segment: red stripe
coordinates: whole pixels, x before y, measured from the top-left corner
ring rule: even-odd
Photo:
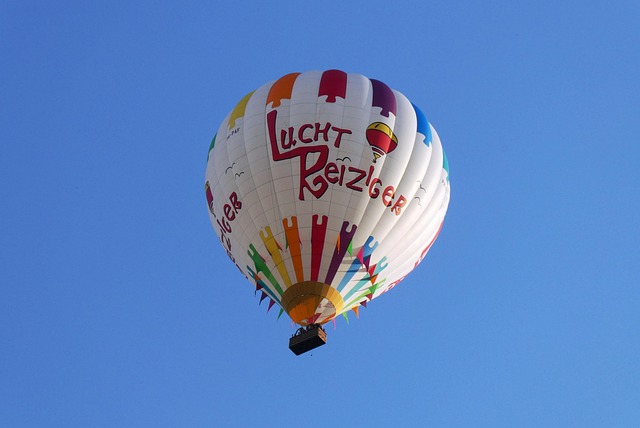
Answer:
[[[318,281],[319,273],[322,257],[326,230],[328,222],[328,216],[322,215],[320,223],[318,223],[319,215],[315,214],[312,218],[312,237],[311,241],[312,249],[311,272],[311,281]]]
[[[338,97],[345,99],[346,97],[347,75],[346,73],[340,70],[330,70],[323,72],[320,83],[318,97],[327,96],[326,103],[335,103]]]

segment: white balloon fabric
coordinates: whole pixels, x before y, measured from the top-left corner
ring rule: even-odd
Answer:
[[[240,270],[270,302],[269,308],[277,303],[299,325],[322,324],[347,311],[354,310],[391,289],[420,263],[438,235],[448,207],[450,192],[447,160],[435,129],[428,123],[423,113],[403,95],[379,81],[337,70],[288,74],[246,95],[223,121],[210,147],[206,173],[205,189],[211,222],[227,254]]]

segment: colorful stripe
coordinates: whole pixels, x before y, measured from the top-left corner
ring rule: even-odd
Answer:
[[[365,266],[369,271],[370,259],[374,251],[380,243],[374,240],[373,236],[369,236],[364,246],[361,248],[356,257],[361,263],[364,267]]]
[[[212,215],[213,213],[214,215],[213,202],[213,197],[209,182],[210,181],[206,181],[205,186],[205,192],[206,196],[207,204]]]
[[[396,116],[397,105],[395,96],[393,92],[387,85],[380,81],[371,79],[373,90],[373,97],[372,106],[381,108],[382,110],[380,114],[388,118],[390,113]]]
[[[297,282],[300,282],[304,281],[304,275],[301,251],[301,240],[299,234],[297,216],[293,216],[288,219],[286,218],[282,220],[286,237],[286,245],[289,249],[289,252],[292,258]],[[289,225],[289,220],[292,224]]]
[[[361,268],[363,265],[368,272],[369,268],[369,264],[370,258],[373,252],[378,246],[378,242],[374,240],[373,236],[369,236],[364,246],[360,250],[345,274],[337,288],[337,290],[341,292]]]
[[[350,307],[357,303],[363,301],[360,304],[366,307],[366,302],[372,300],[374,295],[377,290],[387,279],[383,279],[382,281],[373,285],[367,288],[360,289],[361,293],[358,294],[349,301],[344,307]],[[368,300],[361,301],[366,298]]]
[[[217,134],[215,134],[209,147],[209,149],[207,155],[207,163],[208,163],[213,149],[215,145]]]
[[[424,114],[416,105],[412,103],[416,115],[417,121],[417,133],[421,134],[425,137],[423,143],[430,147],[432,140],[432,134],[431,129],[429,123]]]
[[[264,228],[266,229],[260,231],[259,234],[266,248],[275,264],[276,268],[280,274],[287,288],[291,286],[291,281],[288,274],[283,261],[281,253],[281,248],[275,239],[269,226]]]
[[[216,140],[217,134],[215,134],[209,147],[209,152],[214,148]]]
[[[447,181],[449,181],[449,166],[448,159],[445,152],[443,150],[443,168],[447,173]]]
[[[385,255],[375,267],[374,271],[370,272],[373,276],[363,278],[348,294],[344,296],[345,301],[351,296],[357,292],[362,292],[345,305],[346,308],[366,297],[369,301],[373,299],[373,295],[379,287],[381,285],[386,282],[386,278],[384,278],[380,281],[376,281],[378,276],[388,265],[386,256]],[[367,282],[371,282],[372,286],[364,287],[364,286]]]
[[[245,113],[248,102],[251,97],[255,91],[253,91],[243,97],[238,103],[231,112],[228,125],[228,129],[230,130],[236,127],[236,120],[243,117]],[[215,143],[215,137],[214,140]]]
[[[323,72],[320,82],[318,97],[327,96],[326,103],[335,103],[338,97],[345,99],[346,98],[347,74],[340,70],[330,70]]]
[[[265,276],[281,296],[284,293],[280,285],[267,265],[263,257],[257,251],[253,244],[250,244],[247,253],[254,263],[256,273],[263,273]]]
[[[328,223],[328,217],[325,215],[320,216],[315,213],[312,218],[312,235],[311,242],[312,248],[311,271],[311,281],[318,281],[320,267],[321,263],[326,231]],[[321,221],[318,222],[319,217]]]
[[[344,258],[358,227],[354,224],[351,225],[351,230],[347,230],[351,224],[347,221],[344,221],[342,225],[340,233],[338,237],[330,265],[324,282],[327,284],[332,284],[334,278],[340,265]]]
[[[267,293],[271,299],[275,301],[281,306],[281,301],[279,297],[275,295],[271,289],[270,290],[261,278],[260,278],[258,274],[253,271],[249,265],[247,268],[251,277],[256,283],[256,291],[260,290]]]
[[[267,107],[271,103],[272,103],[271,107],[274,108],[281,106],[281,101],[285,99],[291,99],[292,92],[295,81],[300,74],[301,73],[292,73],[282,77],[275,82],[270,89],[266,102]]]

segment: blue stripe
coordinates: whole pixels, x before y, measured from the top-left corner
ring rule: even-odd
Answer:
[[[448,159],[443,149],[443,168],[447,173],[447,181],[449,181],[449,166]]]
[[[425,137],[423,142],[428,146],[430,146],[432,141],[432,135],[429,123],[424,114],[416,105],[412,103],[412,105],[416,114],[417,122],[417,132],[421,134]]]

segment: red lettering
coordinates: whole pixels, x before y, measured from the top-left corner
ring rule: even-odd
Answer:
[[[230,239],[227,235],[232,233],[231,222],[236,219],[236,215],[242,207],[242,202],[239,200],[236,192],[232,192],[229,197],[229,202],[224,205],[222,209],[224,216],[219,218],[212,212],[220,230],[220,234],[219,238],[222,245],[231,259],[236,261],[231,253],[232,248]]]
[[[233,221],[235,218],[235,213],[232,208],[231,205],[227,204],[225,204],[223,208],[223,211],[225,216],[229,221]]]
[[[354,167],[350,167],[348,168],[349,172],[353,172],[356,173],[355,178],[347,182],[346,187],[356,191],[362,192],[363,188],[357,185],[361,179],[365,177],[366,173],[365,171]]]
[[[242,204],[238,199],[237,193],[236,192],[232,192],[229,198],[229,200],[231,203],[236,213],[242,208]]]
[[[307,159],[309,154],[316,151],[313,147],[305,147],[306,151],[300,154],[300,184],[299,199],[304,201],[304,189],[307,189],[314,197],[319,198],[325,193],[328,187],[327,181],[320,175],[315,177],[312,182],[316,187],[312,187],[307,181],[308,177],[323,169],[327,162],[328,154],[328,147],[324,146],[316,146],[320,149],[325,149],[319,151],[319,155],[315,163],[308,168],[307,167]]]
[[[281,144],[283,149],[288,149],[296,145],[297,141],[293,138],[294,128],[289,126],[288,131],[288,132],[284,130],[281,130]],[[286,138],[288,134],[289,140],[288,144],[287,142],[286,144]]]
[[[232,231],[230,224],[228,223],[226,219],[222,218],[222,223],[220,219],[216,219],[216,221],[218,224],[221,230],[221,231],[229,233],[233,232]]]
[[[340,176],[339,185],[342,186],[343,184],[344,175],[346,167],[344,166],[346,165],[341,165],[340,170]]]
[[[325,178],[321,175],[317,175],[312,181],[316,188],[311,188],[306,181],[306,176],[304,182],[305,182],[305,186],[312,194],[312,195],[318,199],[320,199],[328,189],[328,184]],[[302,193],[302,187],[300,192]]]
[[[220,229],[220,241],[227,251],[230,257],[232,257],[230,253],[231,249],[231,242],[227,234],[232,233],[231,221],[235,220],[237,212],[242,208],[242,202],[239,200],[236,192],[232,192],[229,198],[229,202],[223,206],[224,217],[219,218],[213,214]]]
[[[329,184],[335,184],[346,187],[354,191],[363,192],[367,186],[369,196],[374,199],[383,194],[383,203],[387,206],[391,206],[395,189],[391,186],[384,187],[380,179],[373,177],[375,171],[373,166],[365,170],[343,163],[339,165],[335,162],[328,162],[329,148],[327,144],[333,138],[333,146],[339,148],[345,135],[352,135],[351,130],[334,126],[329,122],[304,123],[297,127],[288,126],[284,129],[278,129],[277,116],[279,111],[273,110],[267,113],[267,131],[273,161],[292,160],[298,158],[300,183],[298,196],[299,200],[305,200],[308,194],[317,199],[321,198],[329,188]],[[230,206],[225,208],[224,213],[227,219],[231,221],[237,217],[237,211],[241,205],[236,196]],[[396,204],[395,209],[399,211],[406,201],[402,201]],[[313,142],[319,143],[314,146]]]
[[[329,182],[334,184],[338,181],[338,177],[332,175],[338,173],[338,168],[336,164],[331,162],[328,162],[326,166],[324,171],[326,178]]]
[[[310,137],[305,138],[304,135],[305,130],[310,129],[308,128],[313,128],[313,124],[304,124],[299,128],[298,133],[298,139],[299,139],[301,143],[310,143],[314,140]]]
[[[379,188],[375,188],[376,184],[382,184],[380,179],[376,177],[371,180],[371,183],[369,187],[369,196],[373,199],[377,198],[379,196],[380,192]]]
[[[391,209],[396,215],[400,215],[402,207],[406,204],[407,200],[403,195],[400,195],[400,196],[396,202]]]
[[[334,144],[335,147],[340,147],[341,139],[343,134],[352,134],[351,130],[345,129],[344,129],[333,126],[331,129],[339,133],[336,137]]]
[[[286,152],[280,152],[276,138],[276,128],[277,110],[272,110],[267,115],[267,124],[269,139],[272,151],[272,157],[274,161],[277,161],[299,157],[300,161],[300,184],[299,199],[304,201],[304,189],[308,190],[314,197],[319,198],[325,193],[328,187],[327,181],[321,176],[316,177],[312,180],[312,184],[316,186],[315,188],[307,181],[310,176],[316,173],[324,168],[327,162],[329,148],[325,145],[315,146],[301,146]],[[323,132],[325,141],[328,141],[328,132],[330,128],[330,124],[328,122],[324,129],[320,129],[320,124],[316,122],[315,137],[316,141],[319,134]],[[307,161],[310,153],[318,153],[317,160],[311,166],[307,167]]]
[[[315,129],[314,140],[317,141],[319,140],[319,134],[323,134],[324,141],[327,142],[329,141],[328,136],[328,132],[331,127],[331,123],[327,122],[324,128],[322,130],[320,127],[320,123],[316,122],[315,125]]]
[[[393,196],[395,192],[395,190],[393,186],[387,186],[384,191],[381,198],[384,205],[389,207],[392,203]]]
[[[368,186],[369,186],[371,178],[372,178],[374,170],[374,166],[372,164],[369,169],[369,171],[365,185]]]

